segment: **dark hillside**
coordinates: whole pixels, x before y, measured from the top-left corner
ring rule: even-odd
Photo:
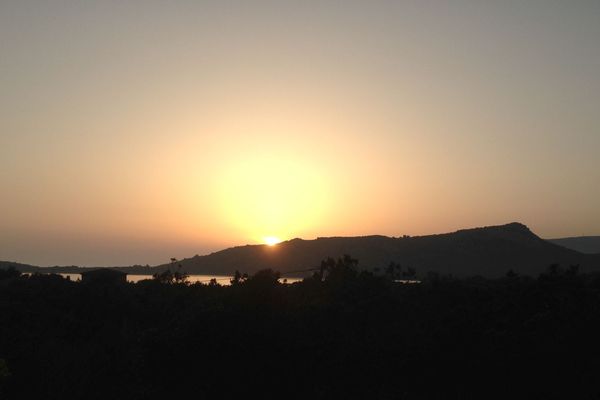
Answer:
[[[252,245],[231,248],[204,256],[198,256],[180,261],[187,273],[208,274],[231,274],[236,270],[252,273],[263,268],[274,268],[284,273],[317,266],[321,259],[349,254],[358,259],[362,268],[383,270],[392,262],[415,268],[421,276],[430,271],[459,276],[478,275],[489,277],[499,277],[511,269],[523,274],[533,275],[540,274],[549,264],[558,263],[563,265],[580,264],[583,270],[600,269],[600,258],[584,254],[553,244],[538,237],[524,225],[517,223],[505,225],[462,230],[452,233],[425,236],[396,238],[381,236],[319,238],[314,240],[294,239],[274,246]]]
[[[582,253],[591,254],[600,254],[600,236],[582,236],[580,237],[574,237],[554,239],[548,239],[548,241],[557,245],[577,251]]]
[[[462,276],[478,275],[491,278],[503,276],[511,269],[519,273],[534,276],[545,270],[551,264],[580,265],[582,272],[600,270],[600,254],[584,254],[540,238],[519,222],[504,225],[461,230],[451,233],[423,236],[397,238],[381,236],[345,237],[330,237],[311,240],[293,239],[274,246],[260,245],[250,245],[234,247],[203,256],[196,256],[178,261],[184,271],[191,274],[232,275],[237,270],[251,274],[261,269],[270,268],[291,276],[309,276],[311,272],[299,272],[318,266],[323,259],[349,254],[360,261],[359,268],[382,272],[392,262],[416,269],[418,276],[423,277],[429,272]],[[7,268],[11,265],[23,272],[79,273],[87,269],[72,266],[44,268],[23,264],[0,262],[0,268]],[[115,268],[131,274],[153,274],[171,268],[169,263],[157,267],[139,266]]]

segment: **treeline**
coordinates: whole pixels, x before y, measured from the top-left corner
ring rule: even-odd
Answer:
[[[13,270],[0,270],[0,399],[83,399],[220,398],[342,399],[347,398],[378,399],[599,398],[600,388],[597,381],[600,371],[600,275],[581,275],[576,267],[552,266],[536,279],[509,272],[505,278],[494,280],[480,278],[460,279],[432,274],[419,285],[394,282],[403,269],[395,265],[383,276],[357,270],[356,261],[348,257],[326,261],[305,281],[283,285],[277,272],[268,269],[249,276],[237,273],[230,285],[187,283],[184,276],[173,273],[137,283],[113,284],[76,283],[55,275],[23,275]]]

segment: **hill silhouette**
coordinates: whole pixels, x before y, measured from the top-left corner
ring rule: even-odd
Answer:
[[[320,262],[329,257],[337,258],[347,253],[359,261],[359,268],[382,273],[391,262],[416,269],[418,276],[423,277],[429,272],[453,275],[459,277],[478,275],[491,278],[503,276],[509,269],[521,274],[534,276],[544,271],[550,264],[579,265],[583,271],[600,270],[600,254],[586,254],[566,247],[574,247],[569,240],[548,241],[537,236],[526,226],[520,223],[510,223],[504,225],[465,229],[450,233],[410,237],[390,237],[377,235],[356,237],[321,237],[313,240],[293,239],[273,246],[263,245],[248,245],[229,248],[206,255],[182,259],[175,264],[181,266],[183,271],[190,274],[221,275],[233,275],[237,270],[251,274],[266,268],[276,270],[287,276],[307,276],[312,273],[310,269],[319,266]],[[39,267],[11,262],[0,262],[0,268],[14,267],[23,272],[79,273],[93,268],[82,268],[74,266]],[[172,263],[152,267],[146,266],[114,267],[127,273],[148,275],[174,268]]]
[[[0,261],[0,269],[6,269],[13,268],[19,271],[24,272],[36,272],[40,270],[41,269],[40,267],[22,263],[6,261]]]
[[[399,263],[403,266],[415,268],[420,277],[430,271],[458,276],[480,275],[487,277],[500,277],[510,269],[522,274],[537,275],[553,263],[565,265],[579,264],[584,270],[600,269],[600,256],[583,254],[551,243],[537,236],[525,224],[512,223],[504,225],[460,230],[452,233],[400,238],[381,236],[347,237],[330,237],[311,240],[293,239],[274,246],[260,245],[248,245],[231,248],[203,256],[197,256],[179,261],[185,272],[193,274],[233,274],[236,270],[251,273],[268,267],[286,274],[318,266],[322,259],[349,254],[360,261],[360,267],[372,270],[383,270],[392,262]],[[158,268],[170,267],[167,263]]]
[[[549,242],[583,253],[590,254],[600,254],[600,236],[581,236],[579,237],[573,237],[552,239],[548,239]]]

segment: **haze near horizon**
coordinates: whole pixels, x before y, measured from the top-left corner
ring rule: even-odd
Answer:
[[[0,208],[0,259],[42,265],[105,265],[154,264],[241,244],[323,236],[430,234],[517,221],[527,224],[535,233],[547,238],[600,234],[600,157],[600,116],[597,111],[600,100],[600,3],[591,1],[449,2],[433,1],[311,1],[93,2],[20,0],[0,3]]]

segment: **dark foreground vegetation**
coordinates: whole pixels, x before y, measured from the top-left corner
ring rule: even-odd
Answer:
[[[279,284],[277,273],[267,269],[247,278],[239,274],[231,286],[186,284],[184,279],[165,276],[135,284],[112,284],[76,283],[54,275],[21,276],[17,271],[0,271],[0,399],[47,399],[246,398],[313,399],[455,399],[524,398],[533,399],[600,398],[600,275],[580,275],[575,267],[565,269],[555,266],[535,279],[510,273],[504,278],[495,280],[476,278],[460,280],[432,275],[420,284],[395,284],[391,278],[356,272],[354,261],[348,258],[325,264],[324,270],[298,284]]]

